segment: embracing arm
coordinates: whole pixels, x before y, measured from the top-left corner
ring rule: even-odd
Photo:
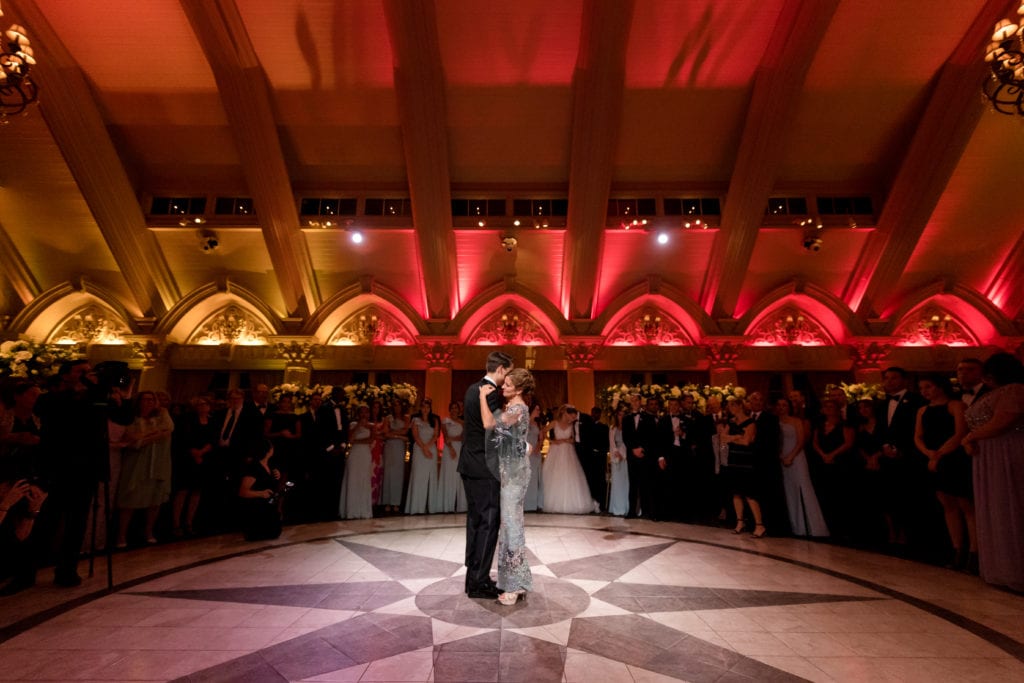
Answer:
[[[488,383],[483,383],[480,387],[480,410],[483,425],[485,429],[493,429],[496,425],[495,419],[487,398],[490,394],[496,391],[496,387]]]

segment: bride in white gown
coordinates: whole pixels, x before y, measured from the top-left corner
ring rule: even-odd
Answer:
[[[553,434],[546,459],[543,466],[543,510],[547,513],[585,514],[595,512],[596,504],[591,497],[586,479],[575,450],[575,436],[573,427],[578,414],[571,406],[563,405],[557,411],[553,425]]]

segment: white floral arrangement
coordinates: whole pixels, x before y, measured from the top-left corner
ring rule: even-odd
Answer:
[[[736,400],[745,400],[748,392],[744,387],[734,385],[730,383],[723,386],[712,385],[714,386],[704,385],[701,391],[705,398],[709,398],[712,396],[718,396],[723,402],[731,399]]]
[[[389,404],[396,398],[404,402],[410,406],[415,406],[417,402],[418,391],[414,385],[407,383],[394,383],[390,384],[385,384],[380,386],[380,396],[382,401]]]
[[[21,378],[28,379],[51,376],[57,373],[61,364],[66,361],[77,359],[83,357],[73,345],[42,344],[24,340],[9,341],[0,344],[0,377]]]
[[[847,403],[850,404],[865,400],[875,400],[884,399],[886,395],[885,391],[880,384],[862,383],[849,384],[841,383],[837,386],[846,394]],[[826,394],[829,388],[830,387],[826,387]]]
[[[699,387],[693,384],[688,384],[681,387],[656,384],[644,385],[615,384],[605,388],[598,394],[598,402],[602,409],[603,415],[609,419],[613,416],[620,403],[627,402],[632,394],[639,394],[643,402],[651,398],[656,398],[662,405],[669,398],[681,399],[685,394],[693,397],[697,408],[703,412],[705,411],[707,394]],[[738,388],[745,394],[745,390]]]
[[[330,385],[318,385],[310,386],[294,383],[283,383],[270,388],[270,403],[277,404],[281,398],[286,396],[292,398],[295,412],[300,414],[306,412],[311,398],[316,395],[326,398],[330,396],[332,388]]]

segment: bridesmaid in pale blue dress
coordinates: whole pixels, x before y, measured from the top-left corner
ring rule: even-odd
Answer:
[[[411,465],[405,512],[411,514],[435,513],[441,511],[441,507],[438,492],[437,442],[439,434],[439,420],[431,412],[432,402],[428,397],[421,402],[419,411],[412,419],[412,429],[413,445],[410,457]]]
[[[390,415],[385,418],[383,463],[384,467],[381,502],[386,512],[399,512],[405,485],[405,460],[409,438],[410,423],[407,406],[404,402],[397,398],[393,401]]]
[[[608,510],[609,514],[620,516],[626,515],[629,510],[629,477],[626,459],[627,452],[622,435],[622,419],[626,412],[625,404],[616,409],[609,432],[609,441],[611,480]]]
[[[442,421],[441,430],[443,436],[444,446],[440,456],[439,496],[442,512],[466,512],[467,506],[464,485],[457,469],[462,446],[463,427],[461,402],[453,401],[449,407],[449,416]]]
[[[543,497],[541,476],[542,466],[542,440],[541,436],[547,429],[546,425],[542,425],[540,421],[543,420],[541,406],[534,403],[530,413],[530,422],[527,436],[527,440],[530,446],[530,462],[531,474],[524,501],[524,511],[536,511],[541,509]]]
[[[493,431],[491,439],[498,455],[500,479],[500,521],[497,552],[497,587],[502,591],[497,600],[504,605],[513,605],[532,588],[532,578],[525,546],[524,498],[530,477],[529,445],[527,439],[530,419],[523,396],[533,393],[534,383],[532,375],[524,368],[515,368],[507,374],[502,387],[503,395],[507,402],[505,408],[492,414],[485,397],[496,389],[491,385],[483,382],[480,388],[481,417],[485,428]]]
[[[350,448],[346,461],[339,502],[339,516],[344,519],[365,519],[372,518],[372,473],[373,467],[371,447],[375,438],[369,407],[364,404],[357,407],[357,420],[351,424],[349,431]]]

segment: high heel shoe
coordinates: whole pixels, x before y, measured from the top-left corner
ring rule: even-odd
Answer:
[[[767,532],[765,526],[761,524],[755,525],[755,530],[750,534],[754,538],[761,538],[766,536]],[[760,529],[760,532],[757,530]]]
[[[525,597],[526,590],[521,590],[513,592],[503,592],[498,596],[497,601],[506,606],[512,606],[516,604],[521,597]]]
[[[735,528],[732,533],[735,534],[740,534],[744,532],[746,527],[745,521],[740,520],[737,524]]]

